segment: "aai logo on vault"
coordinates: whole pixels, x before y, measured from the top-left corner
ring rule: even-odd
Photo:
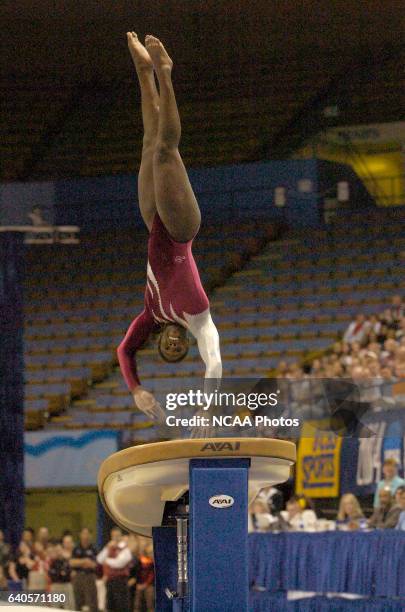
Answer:
[[[227,495],[221,494],[222,495],[218,495],[212,496],[209,500],[209,504],[213,507],[222,509],[231,507],[234,503],[234,498],[232,497]]]

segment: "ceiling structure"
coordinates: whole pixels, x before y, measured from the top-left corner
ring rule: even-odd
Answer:
[[[30,0],[3,0],[0,10],[1,36],[1,79],[59,78],[91,80],[122,78],[130,75],[131,65],[126,48],[125,32],[129,29],[137,31],[141,37],[150,32],[162,38],[177,63],[188,67],[190,78],[204,77],[204,70],[216,71],[219,79],[223,69],[240,65],[242,70],[263,62],[307,61],[329,62],[330,58],[356,54],[377,54],[388,47],[394,47],[404,42],[405,20],[402,1],[348,0],[255,0],[131,0],[38,0],[34,3]]]

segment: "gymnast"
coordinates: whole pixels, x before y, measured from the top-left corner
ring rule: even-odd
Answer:
[[[178,149],[181,135],[181,124],[171,77],[173,63],[161,42],[153,36],[147,35],[143,46],[134,32],[127,32],[129,50],[134,62],[140,85],[142,113],[144,132],[141,164],[138,177],[138,196],[141,215],[149,231],[147,274],[144,309],[133,321],[117,350],[118,359],[123,376],[133,396],[137,408],[156,420],[163,420],[164,414],[153,394],[141,386],[136,367],[135,354],[152,333],[160,331],[157,350],[166,362],[179,362],[187,355],[189,344],[187,329],[196,339],[201,357],[205,364],[205,379],[221,379],[222,371],[218,331],[211,317],[208,298],[202,286],[191,248],[200,225],[201,217],[199,207]],[[154,73],[157,77],[159,85],[158,94]]]

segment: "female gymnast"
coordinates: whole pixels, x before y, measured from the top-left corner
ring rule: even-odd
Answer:
[[[150,233],[148,244],[147,280],[145,292],[144,310],[131,324],[117,351],[121,371],[134,399],[136,407],[156,420],[163,420],[164,414],[153,394],[141,386],[136,367],[135,354],[153,332],[161,330],[158,342],[158,350],[163,359],[168,362],[182,361],[188,351],[187,329],[196,339],[200,354],[206,366],[205,378],[219,380],[222,375],[222,369],[218,333],[210,314],[209,301],[203,289],[191,249],[193,239],[198,231],[201,219],[199,207],[178,149],[181,135],[181,125],[171,77],[173,63],[161,42],[153,36],[147,35],[143,46],[134,32],[127,32],[129,49],[136,68],[141,90],[141,102],[144,133],[141,164],[138,177],[138,195],[141,215]],[[159,82],[159,94],[156,87],[154,71]]]

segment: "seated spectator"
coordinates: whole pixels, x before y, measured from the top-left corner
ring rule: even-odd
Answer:
[[[389,310],[391,320],[394,324],[398,324],[401,319],[405,316],[405,303],[400,295],[393,295],[391,302],[391,306]]]
[[[343,495],[340,500],[337,518],[337,526],[343,526],[350,530],[354,530],[360,528],[360,520],[365,518],[358,500],[355,495],[348,493]]]
[[[405,377],[405,318],[403,314],[403,302],[399,295],[393,297],[393,309],[388,308],[380,316],[372,315],[367,319],[364,315],[359,314],[346,330],[345,337],[348,341],[341,341],[335,342],[330,352],[315,360],[309,370],[313,385],[314,379],[323,377],[328,378],[353,377],[361,392],[361,400],[372,404],[376,409],[381,409],[381,399],[386,400],[391,397],[388,381],[392,382]],[[300,382],[299,364],[292,364],[284,369],[286,380],[295,379]],[[367,332],[362,337],[363,331],[368,328]],[[286,390],[287,395],[290,391],[290,386]]]
[[[153,547],[151,543],[148,543],[143,549],[142,553],[139,557],[139,565],[137,577],[135,599],[134,612],[140,612],[144,609],[143,606],[145,604],[147,612],[154,612],[154,570]]]
[[[276,376],[282,378],[286,377],[289,371],[289,367],[286,361],[280,361],[277,366],[276,371]]]
[[[280,513],[282,518],[287,524],[289,529],[293,531],[314,531],[316,527],[317,519],[315,512],[311,507],[311,503],[304,495],[293,495],[287,502],[286,509]]]
[[[401,503],[401,497],[402,493],[405,488],[405,485],[402,485],[398,487],[395,492],[394,497],[395,504],[400,505]]]
[[[366,339],[370,326],[364,314],[358,314],[355,319],[349,325],[343,336],[343,341],[350,344],[354,342],[362,343]]]
[[[128,612],[129,602],[129,598],[128,581],[132,559],[132,554],[128,546],[127,538],[124,537],[120,528],[114,527],[111,531],[111,537],[110,541],[101,551],[97,557],[97,562],[103,566],[103,578],[106,583],[106,607],[109,612]]]
[[[248,518],[248,532],[259,532],[268,531],[271,524],[278,519],[270,514],[268,505],[265,500],[260,498],[256,498],[251,507]]]
[[[57,543],[53,547],[48,546],[48,552],[49,564],[48,575],[51,583],[50,588],[51,593],[63,594],[65,601],[52,603],[50,607],[61,609],[74,610],[75,608],[73,589],[71,582],[71,569],[69,559],[66,555],[66,552],[61,544]]]
[[[269,514],[276,515],[283,509],[284,501],[282,492],[275,487],[269,486],[260,490],[257,500],[258,499],[265,501],[267,506],[267,511],[271,513]]]
[[[394,370],[394,374],[396,378],[400,380],[405,378],[405,346],[398,346],[395,356]]]
[[[74,547],[70,561],[70,565],[74,572],[72,581],[76,606],[80,611],[85,605],[90,612],[97,612],[98,608],[96,580],[96,576],[97,560],[96,562],[97,551],[94,545],[91,541],[91,533],[89,529],[85,527],[80,531],[78,545]]]
[[[395,322],[395,320],[392,313],[390,308],[386,308],[380,315],[380,319],[384,325],[386,325],[388,329],[392,328],[392,327]]]
[[[377,342],[382,345],[383,345],[386,340],[388,336],[388,327],[383,321],[380,328],[380,330],[377,335]]]
[[[394,499],[389,488],[379,490],[379,505],[374,511],[368,522],[368,526],[372,528],[383,529],[392,529],[396,527],[401,513],[401,509],[398,505],[394,503]]]
[[[320,359],[315,359],[312,363],[311,370],[311,375],[314,377],[318,377],[316,376],[322,377],[322,364]]]
[[[391,383],[394,379],[393,371],[388,367],[382,367],[381,370],[381,376],[384,381],[384,382],[391,381]]]
[[[339,356],[343,367],[346,367],[350,365],[352,361],[351,354],[350,356],[351,350],[351,345],[346,342],[342,342],[341,345],[341,352]]]
[[[405,316],[402,316],[402,317],[399,323],[398,329],[396,332],[396,340],[400,341],[403,338],[405,338]]]
[[[377,336],[381,329],[381,322],[376,315],[373,315],[369,317],[370,334],[372,331]]]
[[[398,346],[395,340],[391,338],[387,338],[384,343],[383,348],[381,352],[381,362],[383,366],[393,367],[395,363],[395,356]]]
[[[391,495],[395,495],[396,489],[400,486],[405,485],[405,479],[398,477],[398,466],[396,460],[393,458],[388,458],[384,461],[382,469],[384,478],[378,482],[374,498],[374,506],[376,509],[379,505],[379,491],[383,489],[387,489],[391,491]]]
[[[405,486],[401,486],[397,489],[396,496],[396,502],[401,509],[401,512],[399,516],[398,522],[396,526],[396,529],[400,530],[405,531]]]

